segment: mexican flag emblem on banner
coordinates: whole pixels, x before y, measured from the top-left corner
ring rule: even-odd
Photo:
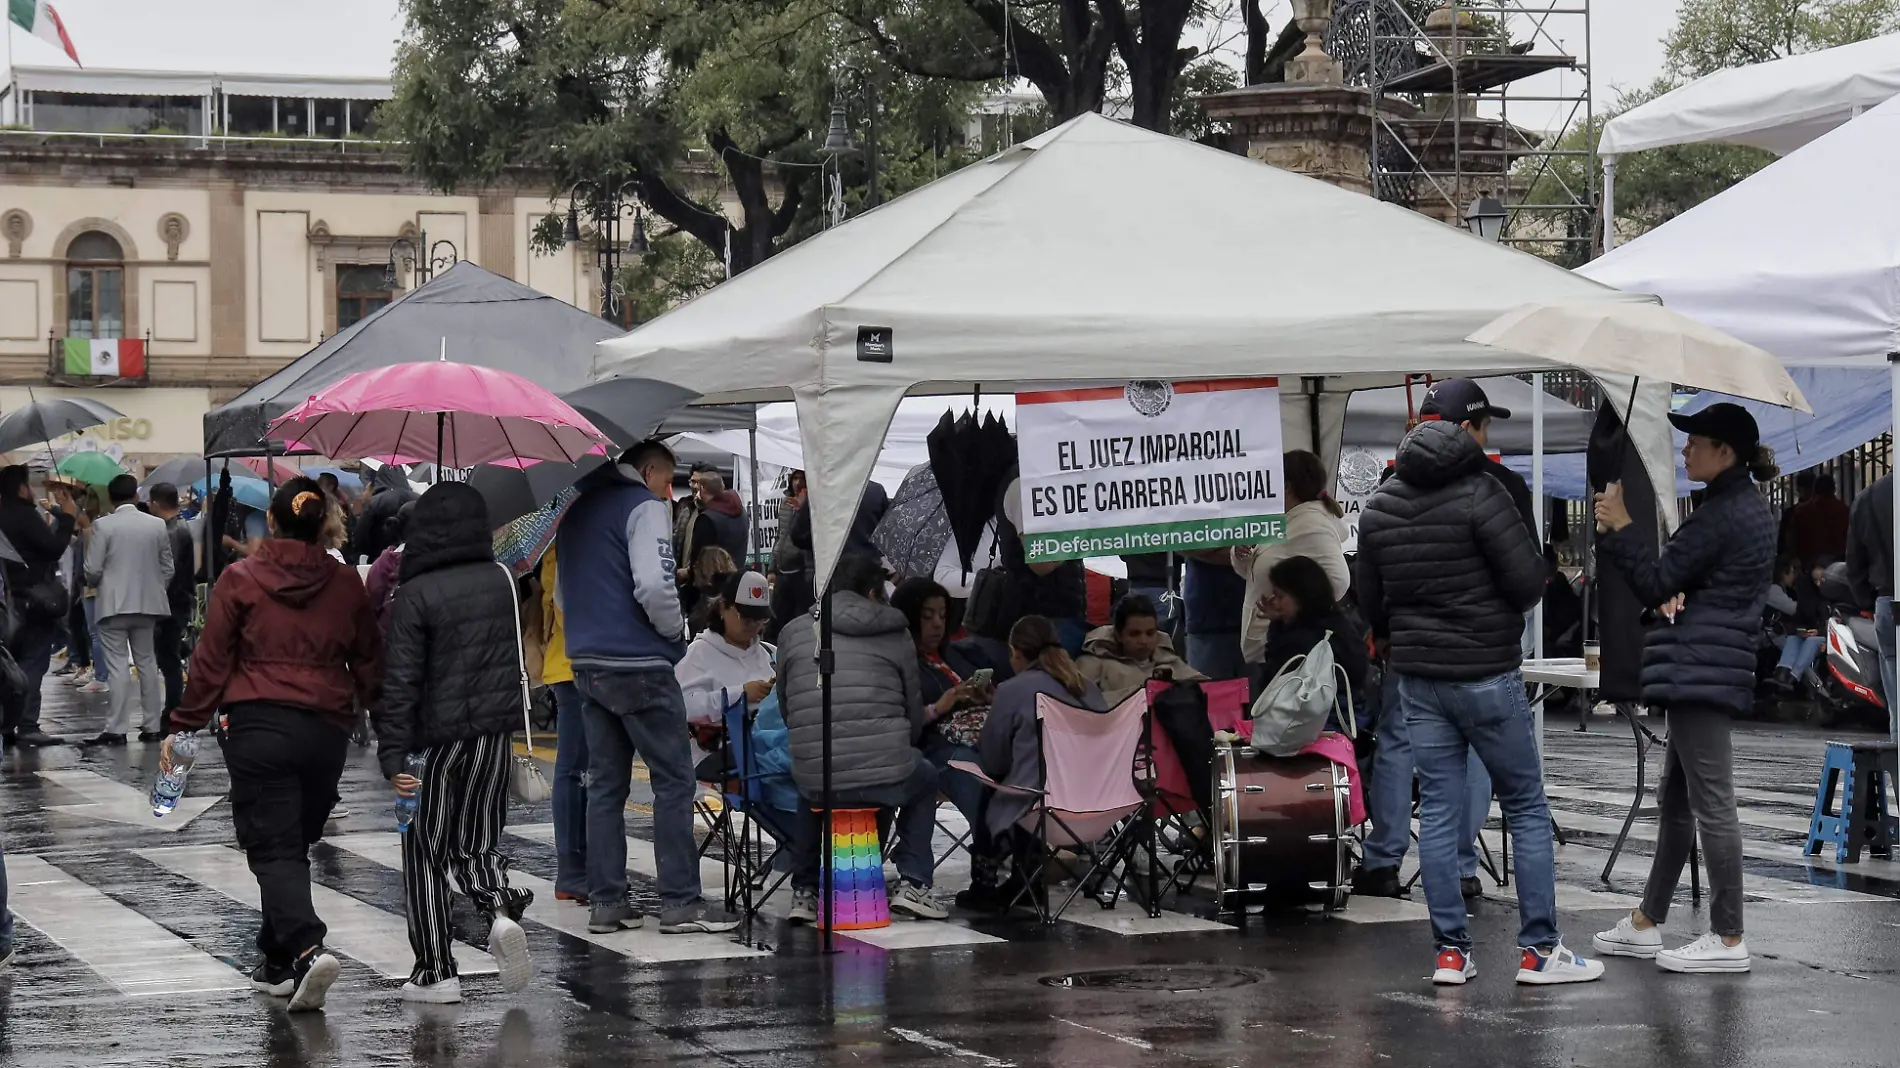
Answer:
[[[78,65],[82,65],[61,18],[51,5],[44,0],[7,0],[9,19],[30,33],[60,48]]]
[[[63,342],[64,372],[71,375],[103,377],[142,377],[145,373],[144,341],[140,339],[93,339],[68,337]]]

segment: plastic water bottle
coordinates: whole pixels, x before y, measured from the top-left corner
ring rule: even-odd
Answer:
[[[410,797],[398,796],[396,804],[396,828],[399,833],[406,833],[412,822],[419,806],[420,784]],[[404,772],[420,781],[426,766],[426,759],[422,753],[412,753],[407,757]]]
[[[196,732],[175,734],[171,740],[171,766],[169,771],[161,770],[155,781],[150,798],[153,815],[161,818],[172,812],[184,791],[186,781],[199,749],[200,739]]]

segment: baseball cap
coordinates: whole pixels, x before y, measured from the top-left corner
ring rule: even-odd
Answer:
[[[1730,446],[1745,464],[1759,443],[1759,430],[1755,419],[1749,411],[1737,404],[1724,402],[1714,404],[1693,413],[1673,413],[1668,417],[1673,426],[1687,434],[1704,437]]]
[[[1437,418],[1445,421],[1461,423],[1472,420],[1492,418],[1507,419],[1511,417],[1511,410],[1490,404],[1485,391],[1473,379],[1455,378],[1436,382],[1427,390],[1419,411],[1421,418]]]
[[[769,619],[771,615],[769,603],[769,587],[765,576],[755,570],[728,575],[722,590],[722,599],[737,609],[744,618],[761,620]]]

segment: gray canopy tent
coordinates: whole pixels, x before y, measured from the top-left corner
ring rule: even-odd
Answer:
[[[285,455],[283,443],[264,440],[269,422],[313,394],[352,373],[395,364],[433,359],[445,351],[451,360],[510,371],[561,395],[589,384],[596,342],[622,334],[620,327],[569,304],[463,260],[437,275],[434,279],[325,340],[288,365],[204,417],[205,456],[210,457]],[[680,413],[676,430],[752,428],[752,410],[748,407]]]

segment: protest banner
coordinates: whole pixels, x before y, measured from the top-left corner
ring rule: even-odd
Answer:
[[[1120,386],[1017,394],[1022,530],[1028,562],[1045,562],[1086,557],[1191,550],[1279,541],[1285,536],[1280,403],[1276,378],[1178,382],[1139,381]]]

